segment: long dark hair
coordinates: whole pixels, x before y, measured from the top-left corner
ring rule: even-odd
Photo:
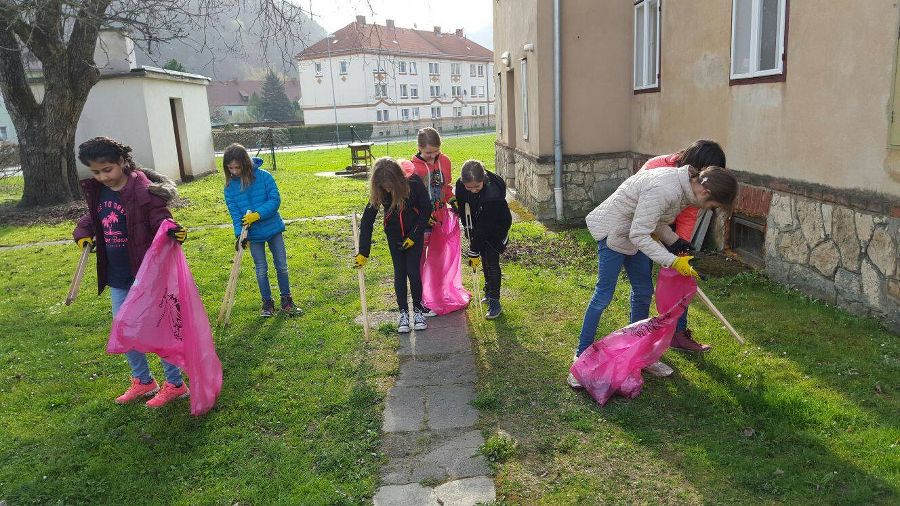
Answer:
[[[697,169],[702,169],[713,166],[718,167],[726,167],[726,157],[721,147],[717,142],[710,140],[700,139],[691,144],[691,145],[678,153],[676,157],[681,165],[689,165]]]
[[[100,136],[88,140],[79,145],[78,159],[86,166],[89,166],[91,162],[110,163],[122,163],[124,173],[128,174],[140,168],[131,156],[132,148],[108,137]]]
[[[729,210],[731,209],[738,192],[738,181],[732,172],[725,168],[712,166],[699,170],[692,166],[689,170],[690,178],[696,178],[698,183],[706,189],[710,191],[710,199],[722,205]]]
[[[242,144],[234,143],[226,147],[223,154],[223,170],[226,180],[226,186],[233,176],[228,169],[228,165],[234,161],[240,162],[241,167],[240,176],[242,189],[247,188],[254,181],[255,177],[253,169],[253,165],[248,152]]]

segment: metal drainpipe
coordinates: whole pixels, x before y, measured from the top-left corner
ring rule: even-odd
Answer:
[[[555,163],[554,186],[554,195],[556,215],[556,221],[563,222],[563,200],[562,177],[562,151],[561,128],[561,89],[560,85],[561,65],[560,26],[560,0],[553,1],[554,66],[553,92],[554,96],[554,159]]]

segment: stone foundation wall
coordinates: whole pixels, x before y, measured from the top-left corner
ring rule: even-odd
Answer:
[[[584,156],[568,155],[563,157],[563,183],[564,221],[577,223],[597,205],[604,200],[632,173],[633,160],[630,153],[611,153]],[[535,157],[497,142],[495,153],[496,172],[507,181],[508,185],[515,188],[517,197],[525,205],[541,220],[555,219],[554,178],[554,161],[552,156]]]
[[[767,273],[774,279],[799,289],[828,303],[842,307],[856,314],[874,316],[885,320],[889,327],[896,331],[900,330],[900,282],[898,270],[898,245],[900,241],[900,218],[873,214],[847,207],[775,191],[772,196],[768,217],[765,247]]]

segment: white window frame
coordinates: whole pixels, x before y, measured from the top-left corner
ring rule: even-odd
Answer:
[[[339,63],[339,74],[342,75],[347,75],[348,73],[349,66],[349,62],[345,60],[341,60]]]
[[[404,121],[409,121],[410,114],[408,108],[404,108],[402,109],[401,110],[401,119]]]
[[[522,109],[522,123],[523,121],[522,135],[524,140],[528,140],[529,133],[528,128],[528,85],[527,81],[528,77],[527,59],[522,57],[520,64],[520,86]]]
[[[399,61],[398,68],[398,73],[401,74],[406,74],[407,72],[407,62],[405,61]]]
[[[485,87],[483,86],[478,86],[478,96],[480,97],[484,97],[485,95]]]
[[[470,67],[470,77],[476,77],[476,64],[471,64]]]
[[[430,97],[433,98],[439,98],[441,95],[441,89],[440,85],[432,85],[428,88],[430,88]]]
[[[479,116],[484,116],[486,115],[485,106],[479,106]]]
[[[409,74],[412,75],[417,75],[417,66],[416,62],[412,61],[410,62],[409,63]]]
[[[660,52],[661,0],[643,0],[634,4],[634,44],[633,67],[633,90],[647,90],[659,88],[660,62]],[[656,20],[654,48],[654,54],[650,54],[650,45],[646,43],[650,38],[651,29],[650,22],[650,12],[654,7],[657,13]],[[639,52],[641,57],[643,81],[638,82],[638,70]],[[639,33],[638,16],[642,16],[643,26],[643,31]],[[655,72],[650,76],[650,62],[655,60]]]
[[[761,46],[760,33],[761,0],[732,0],[732,23],[730,73],[730,78],[734,80],[745,79],[784,74],[785,36],[785,22],[787,14],[786,5],[786,0],[778,0],[779,21],[776,38],[777,48],[777,65],[776,69],[758,70],[759,66],[760,46]],[[738,74],[734,73],[735,65],[735,39],[737,22],[736,15],[738,11],[737,6],[738,1],[745,1],[752,2],[751,9],[749,69],[747,73]]]
[[[477,85],[471,85],[470,90],[470,96],[472,97],[476,97],[478,92],[478,88]]]
[[[477,77],[484,77],[484,65],[480,64],[481,65],[477,65]]]
[[[429,62],[429,75],[440,75],[440,66],[439,62]]]
[[[8,129],[6,125],[0,125],[0,141],[4,141],[8,140]]]
[[[375,86],[375,97],[383,98],[387,98],[388,97],[387,90],[387,86],[386,84],[382,84],[376,83]]]
[[[316,76],[322,76],[322,63],[320,62],[315,62],[313,63],[314,67],[314,71]]]
[[[453,116],[456,117],[461,117],[462,115],[462,107],[453,107]]]
[[[461,70],[460,68],[461,64],[459,63],[452,63],[450,64],[451,70],[450,72],[451,76],[460,76],[460,72]]]
[[[408,98],[409,94],[408,93],[408,85],[406,84],[400,84],[399,86],[400,98],[404,99]]]
[[[418,86],[417,84],[410,84],[410,90],[409,88],[410,94],[410,98],[413,99],[419,99]]]
[[[477,116],[477,106],[471,106],[471,116]]]
[[[431,109],[431,118],[434,119],[440,119],[441,117],[441,107],[439,106],[432,106]]]
[[[420,116],[419,115],[419,109],[420,108],[416,107],[412,109],[412,117],[414,120],[418,120]]]

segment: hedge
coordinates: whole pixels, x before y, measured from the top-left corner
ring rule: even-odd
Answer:
[[[274,144],[278,146],[331,143],[335,141],[335,125],[317,125],[293,127],[238,129],[213,131],[213,142],[215,151],[221,151],[231,143],[241,143],[249,149],[255,149],[262,143],[262,147],[267,147],[271,144],[270,135],[274,135]],[[373,124],[352,125],[358,139],[367,140],[371,137]],[[351,142],[350,124],[337,125],[340,136],[339,143],[347,143]]]

